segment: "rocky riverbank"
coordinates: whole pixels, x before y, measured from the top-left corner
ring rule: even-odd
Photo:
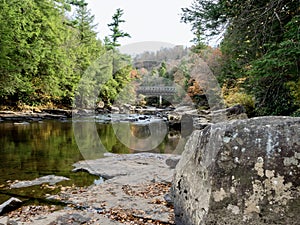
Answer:
[[[59,120],[68,119],[66,118],[71,117],[72,113],[71,110],[59,110],[59,112],[57,111],[56,113],[43,111],[39,112],[28,111],[24,112],[6,111],[0,111],[0,122],[3,121],[12,121],[22,123],[32,121],[39,121],[49,119],[55,119]]]
[[[173,208],[169,201],[168,194],[170,188],[174,170],[174,165],[178,160],[180,156],[143,153],[131,155],[119,155],[109,154],[105,158],[94,160],[82,161],[74,164],[74,172],[79,171],[87,171],[92,174],[99,176],[99,180],[94,185],[87,187],[61,187],[61,192],[55,195],[49,196],[45,196],[48,200],[61,202],[66,205],[60,208],[56,206],[35,206],[31,205],[23,206],[1,217],[0,218],[0,224],[9,224],[24,225],[31,224],[35,225],[46,224],[50,225],[61,224],[103,224],[107,225],[114,224],[146,224],[150,225],[174,224],[174,217]]]
[[[30,122],[54,119],[63,121],[72,118],[76,120],[80,120],[84,118],[94,118],[96,122],[100,123],[121,122],[138,122],[140,121],[149,123],[160,120],[166,122],[170,129],[181,130],[181,132],[184,137],[189,136],[194,129],[201,130],[210,125],[224,121],[239,119],[246,119],[247,117],[244,107],[239,105],[224,109],[212,111],[208,110],[198,110],[191,105],[186,105],[174,107],[161,108],[151,107],[137,107],[129,105],[125,105],[121,107],[112,107],[99,110],[99,109],[92,110],[86,109],[74,109],[70,110],[58,109],[47,109],[36,111],[14,112],[16,111],[0,111],[0,121],[12,121],[17,124],[27,124]]]

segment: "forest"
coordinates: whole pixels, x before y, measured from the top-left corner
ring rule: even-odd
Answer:
[[[194,50],[200,54],[207,52],[207,48],[204,43],[207,38],[221,35],[223,38],[219,47],[220,52],[213,53],[218,55],[218,62],[214,68],[212,68],[222,88],[223,96],[226,103],[230,105],[240,103],[244,105],[251,116],[276,115],[289,115],[300,116],[299,108],[300,104],[300,14],[299,0],[264,0],[260,1],[250,0],[220,0],[216,1],[204,0],[194,0],[192,6],[183,9],[182,21],[192,25],[192,30],[195,36],[194,43]]]
[[[106,52],[111,50],[118,46],[118,38],[130,36],[119,29],[119,25],[122,21],[120,18],[124,12],[119,8],[112,18],[112,23],[108,25],[112,31],[112,34],[106,37],[104,41],[99,40],[95,31],[94,16],[87,7],[87,3],[83,0],[24,0],[20,1],[16,0],[1,0],[0,3],[1,10],[0,15],[0,49],[0,100],[2,107],[17,109],[22,109],[28,106],[58,107],[65,108],[72,107],[73,100],[78,94],[78,83],[87,69],[97,59]],[[109,87],[100,94],[107,99],[112,98],[114,94],[123,84],[129,80],[129,76],[130,68],[126,68],[117,75],[109,80],[107,85],[113,85],[112,89]]]
[[[125,22],[122,18],[123,10],[119,8],[112,17],[112,23],[108,24],[111,32],[103,41],[99,39],[95,30],[96,24],[85,0],[0,0],[0,74],[0,104],[2,109],[23,109],[27,107],[72,108],[75,99],[80,108],[91,104],[83,101],[82,94],[91,93],[95,90],[91,87],[99,82],[99,78],[86,82],[83,89],[79,84],[88,68],[93,68],[98,59],[109,52],[113,52],[113,65],[107,69],[105,80],[98,97],[107,104],[112,104],[118,93],[133,79],[138,79],[141,75],[136,62],[146,61],[153,58],[161,62],[151,73],[174,80],[180,68],[169,70],[166,63],[166,57],[172,55],[176,52],[177,60],[187,54],[187,49],[166,49],[156,53],[145,53],[138,56],[134,59],[129,56],[123,55],[118,51],[120,38],[130,38],[130,34],[122,31],[120,25]],[[265,0],[261,1],[223,0],[214,1],[206,0],[194,0],[190,7],[182,9],[182,22],[191,25],[194,36],[193,44],[190,50],[204,59],[210,67],[216,77],[222,89],[223,98],[228,106],[239,103],[245,106],[247,113],[251,116],[274,115],[283,115],[300,116],[300,29],[299,0]],[[194,85],[187,71],[184,71],[184,65],[180,64],[186,90]],[[218,47],[208,47],[207,40],[217,36],[222,39]],[[114,72],[114,64],[124,60],[129,63],[121,69]]]

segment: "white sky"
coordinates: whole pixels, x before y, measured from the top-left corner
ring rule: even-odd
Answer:
[[[192,26],[180,22],[181,7],[182,8],[191,6],[192,0],[103,0],[105,1],[97,0],[86,0],[93,15],[95,15],[95,23],[98,23],[97,31],[100,39],[103,40],[105,36],[110,34],[107,24],[112,22],[112,17],[118,7],[124,10],[123,18],[126,22],[121,24],[121,30],[130,34],[132,38],[124,38],[120,39],[120,44],[124,45],[147,41],[154,42],[165,42],[177,45],[191,46],[193,44],[189,41],[194,37],[190,30]]]

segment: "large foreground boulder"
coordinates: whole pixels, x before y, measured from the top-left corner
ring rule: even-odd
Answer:
[[[219,225],[228,224],[232,225],[249,224],[257,225],[266,224],[299,224],[300,218],[300,118],[280,117],[263,117],[251,119],[225,122],[212,125],[203,130],[194,132],[187,143],[181,158],[176,167],[172,189],[175,211],[175,217],[176,225],[195,225],[210,224]]]

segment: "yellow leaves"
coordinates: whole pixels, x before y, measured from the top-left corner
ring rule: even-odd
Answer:
[[[247,79],[247,77],[241,77],[243,78],[238,78],[233,86],[229,87],[225,84],[222,88],[222,94],[224,98],[226,105],[231,106],[238,104],[239,104],[243,105],[246,109],[247,112],[254,109],[255,105],[254,98],[253,96],[248,94],[244,92],[243,88],[241,87],[245,82]]]
[[[241,92],[233,92],[235,93],[230,93],[225,99],[225,101],[228,106],[232,106],[237,104],[241,104],[247,108],[248,107],[254,108],[254,100],[252,96],[248,94]]]
[[[253,66],[251,64],[247,64],[244,68],[246,69],[244,70],[250,70]],[[245,77],[245,79],[246,79],[246,78]],[[245,80],[244,79],[244,81],[245,81]]]
[[[238,78],[237,80],[237,84],[241,85],[242,84],[247,80],[247,77],[242,77],[244,78]]]
[[[286,83],[287,87],[290,89],[291,93],[292,97],[293,96],[295,103],[296,104],[299,106],[300,106],[300,78],[297,82],[293,81],[290,81]]]

